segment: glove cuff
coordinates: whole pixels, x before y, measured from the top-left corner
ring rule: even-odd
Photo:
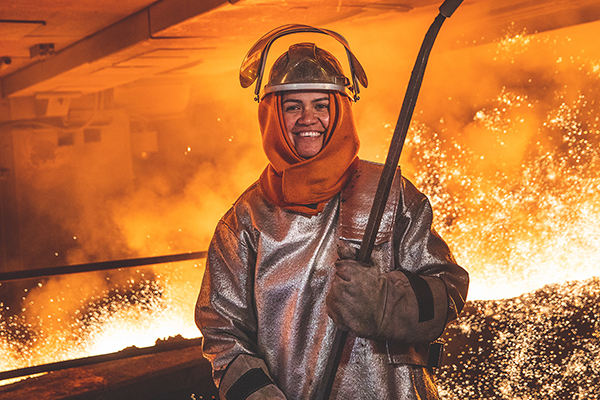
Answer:
[[[277,399],[285,399],[284,395],[275,385],[268,371],[266,364],[262,359],[246,354],[239,354],[227,367],[219,385],[219,398],[229,400],[247,400],[267,398],[263,392],[269,392],[270,398]]]
[[[435,277],[422,277],[411,274],[399,273],[401,274],[388,274],[387,297],[386,308],[381,326],[377,336],[382,339],[399,341],[407,344],[428,343],[437,339],[443,332],[448,317],[448,302],[447,293],[444,282],[440,279]]]

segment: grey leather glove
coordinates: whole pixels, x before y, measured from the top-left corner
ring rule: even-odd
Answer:
[[[355,261],[356,250],[345,243],[338,247],[339,260],[335,264],[336,272],[326,299],[327,312],[340,329],[353,331],[357,336],[370,339],[393,340],[408,343],[419,343],[433,341],[441,335],[447,321],[448,299],[445,283],[437,277],[419,276],[412,278],[420,281],[421,289],[429,293],[431,313],[428,318],[421,319],[418,299],[406,273],[401,271],[393,271],[383,274],[379,273],[377,267]]]
[[[380,274],[376,268],[370,265],[355,261],[356,250],[347,245],[341,244],[338,248],[339,260],[335,262],[336,273],[333,279],[330,290],[326,298],[326,303],[328,314],[340,329],[353,331],[357,336],[368,338],[375,338],[380,331],[385,312],[388,280],[384,274]]]

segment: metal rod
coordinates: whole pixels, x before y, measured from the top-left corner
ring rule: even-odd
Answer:
[[[0,19],[0,23],[9,23],[20,24],[18,23],[25,24],[37,24],[46,25],[46,21],[40,20],[22,20],[4,19]]]
[[[199,251],[162,256],[139,258],[116,260],[72,265],[35,269],[6,272],[0,273],[0,282],[18,280],[32,278],[38,278],[58,275],[87,272],[116,269],[129,267],[158,264],[206,258],[208,252],[204,251]]]
[[[409,83],[391,142],[389,151],[381,175],[359,252],[356,261],[369,262],[377,233],[397,168],[400,157],[422,82],[427,62],[436,37],[445,19],[451,15],[463,0],[446,0],[440,7],[440,12],[430,27],[421,46]],[[328,399],[331,393],[335,378],[346,343],[348,332],[336,328],[331,350],[325,369],[321,389],[317,394],[317,399],[321,400]]]
[[[171,338],[164,341],[159,340],[155,346],[139,348],[134,346],[126,348],[117,352],[57,362],[0,372],[0,381],[8,379],[61,370],[65,369],[85,366],[110,361],[169,351],[177,350],[190,347],[201,346],[202,342],[202,338],[189,339],[175,338]]]

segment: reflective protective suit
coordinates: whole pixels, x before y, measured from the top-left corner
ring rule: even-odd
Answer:
[[[381,170],[381,165],[360,160],[357,170],[342,192],[331,199],[320,214],[311,217],[274,206],[267,200],[258,184],[251,186],[236,202],[219,223],[209,249],[206,270],[196,309],[196,322],[204,337],[203,352],[212,363],[216,385],[231,373],[225,370],[240,354],[254,355],[288,399],[308,400],[315,397],[333,340],[334,324],[328,314],[325,300],[333,277],[338,244],[343,241],[359,248]],[[331,397],[338,399],[438,399],[437,391],[427,362],[429,343],[439,337],[446,325],[463,308],[468,285],[468,273],[456,264],[447,246],[431,227],[432,213],[429,200],[398,172],[384,214],[373,253],[373,265],[385,276],[387,293],[383,318],[372,339],[357,337],[350,332]],[[220,389],[223,399],[226,390]]]

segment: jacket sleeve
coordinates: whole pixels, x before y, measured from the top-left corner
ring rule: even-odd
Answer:
[[[218,224],[209,247],[205,272],[195,310],[195,321],[203,336],[203,354],[212,364],[215,383],[218,387],[226,367],[240,354],[256,355],[256,315],[253,304],[253,267],[255,263],[255,256],[248,243],[239,239],[245,237],[230,227],[234,213],[231,209]]]
[[[244,230],[233,208],[223,218],[217,226],[209,248],[205,272],[195,312],[195,321],[203,336],[203,354],[212,363],[213,377],[221,398],[231,400],[285,400],[285,396],[273,381],[266,365],[258,353],[256,343],[257,322],[254,297],[254,272],[256,259],[252,226]]]
[[[432,227],[433,214],[429,200],[408,181],[403,179],[403,212],[398,215],[394,230],[394,258],[395,270],[385,274],[387,279],[385,309],[379,333],[380,338],[414,344],[434,341],[441,335],[447,323],[456,318],[464,305],[468,289],[469,279],[468,273],[456,263],[449,248]]]
[[[234,400],[287,400],[279,388],[275,385],[263,360],[246,354],[239,354],[228,366],[223,376],[219,386],[219,395],[221,399]]]

